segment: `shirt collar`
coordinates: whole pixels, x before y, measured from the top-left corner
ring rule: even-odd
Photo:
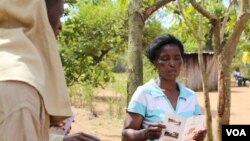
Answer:
[[[150,81],[145,84],[144,92],[151,95],[151,96],[156,97],[164,96],[165,95],[161,89],[157,84],[155,80],[153,79],[150,80]],[[179,98],[185,100],[186,100],[188,96],[185,92],[185,88],[180,82],[176,81],[177,84],[179,88],[180,92]]]
[[[177,81],[176,82],[179,88],[180,92],[179,99],[182,99],[186,101],[188,97],[188,94],[186,93],[186,89],[184,85]]]

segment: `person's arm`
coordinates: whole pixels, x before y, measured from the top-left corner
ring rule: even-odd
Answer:
[[[147,129],[141,129],[143,118],[141,115],[132,113],[127,113],[125,118],[124,127],[122,133],[122,141],[129,141],[138,140],[138,141],[142,140],[146,140],[147,139],[146,130]]]
[[[101,140],[91,135],[81,132],[78,133],[70,135],[66,135],[50,134],[49,137],[49,141],[99,141]]]
[[[88,134],[81,132],[78,133],[69,135],[65,136],[64,135],[63,141],[100,141],[100,139],[98,139],[98,138]]]
[[[73,134],[71,134],[69,135],[71,129],[71,125],[70,127],[66,132],[66,134],[64,130],[66,129],[63,128],[65,124],[64,122],[63,122],[56,125],[50,127],[49,141],[100,141],[100,139],[98,139],[98,138],[88,134],[81,132]]]
[[[131,113],[127,113],[124,124],[124,127],[122,133],[122,141],[145,141],[148,139],[159,139],[160,135],[161,137],[162,129],[165,128],[165,125],[158,123],[154,124],[150,124],[148,128],[144,129],[141,129],[143,120],[143,116],[139,115],[141,114]]]

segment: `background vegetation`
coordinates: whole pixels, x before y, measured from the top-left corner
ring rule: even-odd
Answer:
[[[166,0],[141,0],[142,4],[140,5],[139,1],[128,0],[134,5],[127,5],[128,1],[124,0],[66,0],[66,5],[65,16],[63,19],[63,29],[59,39],[60,45],[60,52],[65,73],[71,96],[80,101],[78,105],[82,105],[82,99],[86,105],[95,116],[96,114],[94,99],[98,97],[98,93],[103,89],[112,88],[113,94],[105,99],[108,112],[109,115],[114,116],[117,112],[119,119],[125,113],[126,101],[129,92],[127,90],[130,85],[126,85],[127,80],[137,78],[141,73],[135,73],[131,75],[129,69],[137,67],[141,65],[141,54],[152,39],[159,35],[166,33],[171,33],[178,37],[183,42],[186,52],[193,52],[197,53],[198,51],[215,52],[219,70],[217,74],[224,74],[221,78],[220,83],[229,91],[219,90],[219,96],[226,94],[225,99],[221,100],[222,104],[228,106],[226,109],[230,109],[230,90],[227,84],[228,77],[224,78],[237,66],[241,68],[243,75],[250,76],[250,65],[242,63],[242,57],[244,52],[250,52],[250,46],[249,42],[250,32],[250,22],[248,21],[242,33],[232,35],[234,27],[239,19],[240,1],[214,0],[205,1],[201,0],[196,4],[200,4],[207,10],[208,16],[204,16],[194,5],[195,0],[181,0],[166,4]],[[143,82],[147,81],[153,77],[157,77],[153,67],[147,59],[143,55]],[[135,3],[141,6],[139,19],[134,17],[135,24],[131,25],[133,18],[129,17],[129,12],[132,16]],[[165,2],[166,5],[162,4],[160,9],[153,12],[149,10],[158,2]],[[132,26],[134,30],[140,32],[136,37],[131,30]],[[241,35],[239,41],[230,37],[237,37],[237,35]],[[235,45],[229,46],[233,43],[238,44],[234,55]],[[233,51],[234,56],[232,64],[230,59]],[[215,36],[217,31],[224,36]],[[131,82],[132,86],[137,87],[137,83]],[[218,28],[214,25],[219,24],[223,28]],[[134,29],[143,28],[143,33],[139,30]],[[214,41],[221,37],[218,43]],[[224,120],[225,125],[230,120]],[[126,76],[133,76],[127,79]],[[134,66],[133,62],[138,65]],[[129,44],[137,42],[137,44]],[[142,43],[140,37],[142,36]],[[132,40],[138,37],[138,39]],[[131,66],[127,62],[132,64]]]

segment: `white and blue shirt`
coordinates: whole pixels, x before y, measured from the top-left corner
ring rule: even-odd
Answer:
[[[165,95],[161,89],[156,83],[153,79],[141,86],[139,86],[133,95],[127,109],[128,112],[135,113],[142,115],[144,117],[144,121],[142,122],[160,122],[164,120],[166,115],[165,114],[166,112],[176,114],[186,118],[190,117],[194,115],[199,115],[201,114],[201,110],[196,97],[195,92],[190,89],[184,86],[180,83],[176,82],[179,88],[180,93],[178,97],[177,102],[176,109],[174,109],[168,98]]]

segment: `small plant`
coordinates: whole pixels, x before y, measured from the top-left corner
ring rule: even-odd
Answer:
[[[86,85],[82,85],[81,88],[82,92],[82,96],[89,110],[93,113],[95,113],[94,104],[93,105],[94,100],[94,96],[93,87],[89,86],[91,85],[84,84]]]
[[[81,90],[79,90],[80,86],[81,85],[74,85],[70,87],[69,88],[69,93],[70,97],[71,105],[77,108],[83,108],[84,106],[84,102],[82,101],[84,101],[82,97]]]
[[[113,105],[115,102],[115,97],[111,96],[112,97],[106,97],[106,101],[108,106],[108,114],[111,116],[113,116],[114,112],[113,113],[114,109],[114,105]]]
[[[74,85],[69,88],[69,92],[71,100],[71,105],[77,108],[83,108],[87,107],[93,114],[95,114],[94,103],[93,105],[94,100],[94,96],[93,87],[87,84],[76,84]]]
[[[126,73],[116,73],[114,74],[115,78],[115,82],[111,84],[112,86],[112,90],[113,92],[111,96],[106,98],[107,105],[108,111],[110,116],[115,116],[117,118],[122,118],[124,115],[126,111],[125,112],[126,104],[126,87],[127,77]]]

